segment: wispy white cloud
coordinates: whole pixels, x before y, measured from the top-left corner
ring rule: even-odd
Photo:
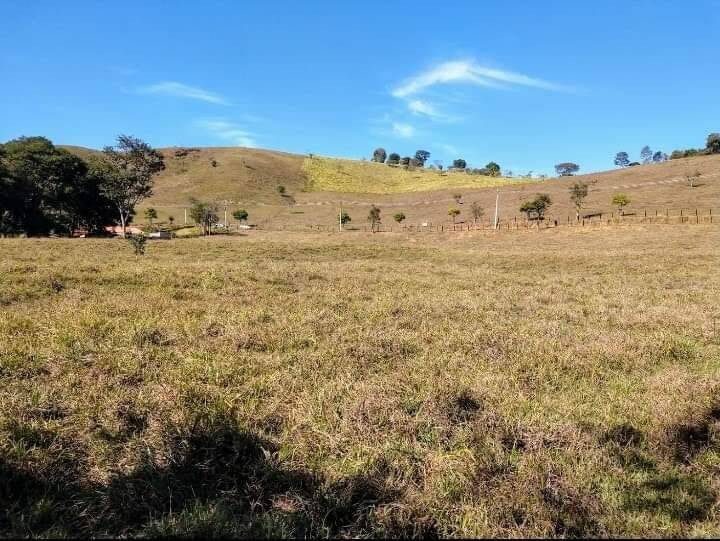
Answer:
[[[217,119],[208,120],[208,118],[203,120],[198,120],[194,123],[198,128],[202,129],[209,133],[213,136],[237,146],[253,148],[258,147],[255,138],[255,134],[246,130],[241,126],[233,122]]]
[[[200,88],[187,85],[182,83],[169,81],[146,86],[139,88],[137,92],[143,94],[149,94],[171,96],[192,99],[220,105],[231,105],[222,95]]]
[[[439,64],[406,80],[392,90],[392,96],[399,98],[409,98],[434,85],[443,84],[459,83],[485,87],[504,88],[515,86],[521,86],[558,91],[569,91],[569,87],[530,77],[519,73],[481,66],[473,60],[466,59],[446,62]]]
[[[397,122],[393,122],[391,128],[392,126],[392,133],[397,136],[403,138],[411,138],[415,133],[415,128],[411,125],[404,123]]]
[[[438,111],[434,105],[420,99],[410,99],[407,104],[408,108],[413,114],[426,116],[431,118],[440,119],[446,119],[449,117]]]

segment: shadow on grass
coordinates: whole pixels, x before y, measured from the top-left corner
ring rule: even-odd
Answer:
[[[335,482],[328,482],[307,471],[288,469],[277,462],[274,444],[256,435],[240,431],[225,421],[201,428],[197,426],[170,443],[176,458],[164,468],[148,461],[129,475],[116,477],[106,484],[89,482],[79,460],[55,463],[47,475],[0,460],[0,536],[78,536],[131,535],[217,537],[322,537],[352,536],[436,537],[434,523],[409,511],[403,506],[387,505],[402,500],[402,493],[388,486],[386,465],[380,463],[366,474],[348,477]]]

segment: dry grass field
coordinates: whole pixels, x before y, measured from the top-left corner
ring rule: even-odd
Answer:
[[[116,536],[120,535],[267,536],[716,536],[720,536],[720,227],[653,225],[499,233],[427,234],[318,234],[252,232],[246,236],[198,238],[149,243],[146,256],[135,257],[128,243],[118,239],[4,239],[0,247],[0,536]]]

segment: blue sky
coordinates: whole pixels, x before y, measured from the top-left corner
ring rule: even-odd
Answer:
[[[626,150],[636,159],[643,144],[659,150],[702,146],[707,133],[720,130],[720,65],[716,46],[720,35],[720,1],[621,1],[411,2],[181,1],[72,2],[4,0],[0,40],[0,142],[22,135],[45,135],[57,143],[102,147],[121,133],[135,134],[156,146],[248,146],[353,158],[368,157],[378,145],[406,156],[424,148],[446,163],[459,156],[478,167],[492,160],[517,173],[551,173],[555,162],[576,161],[584,172],[610,169],[615,151]]]

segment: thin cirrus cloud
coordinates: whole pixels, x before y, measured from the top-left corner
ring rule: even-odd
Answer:
[[[173,81],[168,81],[142,87],[138,89],[138,93],[143,94],[160,95],[184,98],[197,100],[219,105],[231,105],[222,95],[200,88]]]
[[[408,79],[392,90],[392,96],[399,98],[408,98],[434,85],[443,84],[461,83],[494,88],[507,88],[513,86],[521,86],[558,91],[568,91],[567,87],[514,72],[481,66],[471,60],[459,60],[442,63]]]
[[[257,144],[255,138],[255,134],[246,130],[241,126],[233,122],[215,119],[217,120],[199,120],[194,123],[196,127],[205,131],[212,136],[237,146],[252,148],[256,148]]]
[[[399,137],[404,138],[411,138],[415,133],[415,128],[411,125],[404,123],[396,122],[392,122],[392,130],[393,134]]]

